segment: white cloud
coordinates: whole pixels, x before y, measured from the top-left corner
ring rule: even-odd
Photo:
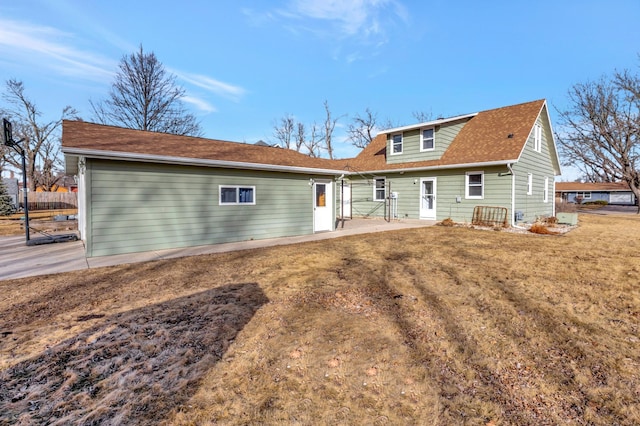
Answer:
[[[404,6],[396,0],[354,0],[350,1],[338,0],[292,0],[288,9],[279,11],[280,15],[286,18],[295,19],[311,18],[325,23],[330,22],[335,27],[331,30],[337,29],[339,37],[352,37],[356,36],[363,39],[375,39],[384,38],[386,33],[385,27],[397,18],[406,22],[408,18],[408,14]]]
[[[213,93],[231,100],[238,101],[247,92],[244,88],[217,80],[207,76],[196,74],[186,73],[174,70],[171,71],[179,78],[189,83]]]
[[[201,111],[205,113],[209,113],[216,112],[218,109],[206,101],[192,96],[182,96],[181,100],[194,106]]]
[[[51,27],[39,26],[13,20],[0,19],[0,47],[3,47],[3,60],[10,62],[19,58],[19,62],[28,63],[33,66],[55,70],[59,74],[83,78],[89,80],[103,82],[113,77],[113,72],[107,70],[115,69],[115,63],[107,59],[88,52],[81,51],[72,46],[73,36]]]

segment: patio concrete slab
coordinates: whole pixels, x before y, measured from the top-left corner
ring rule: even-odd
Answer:
[[[248,241],[192,247],[134,253],[119,255],[85,258],[84,242],[78,241],[32,246],[26,246],[24,237],[0,237],[0,280],[10,279],[102,267],[206,254],[227,252],[329,239],[343,236],[430,226],[434,225],[436,221],[422,220],[398,220],[389,222],[379,219],[358,219],[345,221],[344,228],[339,224],[335,231],[300,236]]]

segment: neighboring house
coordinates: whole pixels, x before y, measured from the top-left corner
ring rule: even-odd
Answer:
[[[20,190],[18,179],[12,178],[1,178],[7,190],[8,195],[11,196],[13,204],[17,209]]]
[[[373,216],[399,218],[465,221],[471,222],[474,206],[504,207],[510,224],[554,215],[554,177],[561,173],[546,102],[541,100],[528,103],[383,131],[357,157],[343,160],[318,159],[287,149],[140,131],[74,121],[63,121],[63,151],[65,155],[67,174],[78,176],[79,231],[89,256],[93,256],[308,234],[335,230],[337,219],[343,216]]]
[[[563,202],[575,203],[579,200],[583,203],[588,202],[605,201],[609,204],[620,205],[637,205],[637,199],[627,184],[623,182],[605,183],[560,182],[556,182],[556,197],[560,198]]]

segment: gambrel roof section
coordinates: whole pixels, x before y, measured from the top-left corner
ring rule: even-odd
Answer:
[[[282,171],[289,172],[310,172],[326,174],[343,174],[344,160],[332,160],[312,157],[292,150],[283,148],[176,135],[123,128],[78,121],[63,120],[62,151],[69,156],[86,156],[92,158],[196,165],[216,167]]]
[[[398,170],[453,168],[469,166],[497,165],[518,162],[539,115],[543,113],[543,119],[547,128],[549,148],[556,173],[560,171],[557,153],[545,100],[538,100],[531,102],[484,111],[474,115],[460,116],[469,120],[455,137],[441,158],[433,160],[387,164],[386,157],[386,135],[392,131],[386,131],[378,135],[356,158],[349,162],[349,166],[358,171],[380,172]],[[423,127],[424,124],[412,126],[404,126],[403,130]]]

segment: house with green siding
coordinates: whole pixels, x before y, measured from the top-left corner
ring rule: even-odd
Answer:
[[[63,121],[63,147],[67,174],[76,175],[78,180],[79,231],[88,257],[335,231],[338,219],[345,217],[384,217],[390,220],[412,219],[470,221],[476,205],[506,208],[510,225],[554,215],[554,176],[561,174],[546,101],[532,102],[382,131],[356,158],[337,160],[314,158],[288,149],[134,130],[77,121]]]
[[[351,207],[353,216],[379,216],[384,213],[394,218],[443,220],[449,218],[457,222],[471,222],[476,206],[504,207],[510,226],[555,214],[554,195],[554,177],[561,174],[560,165],[547,105],[544,100],[532,102],[385,130],[381,132],[358,156],[348,163],[349,172]],[[387,199],[391,201],[384,210],[383,205]]]

